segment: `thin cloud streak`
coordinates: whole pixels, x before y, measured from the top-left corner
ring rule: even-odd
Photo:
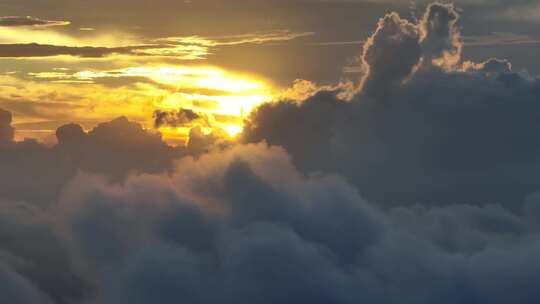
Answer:
[[[46,20],[29,16],[23,16],[25,17],[17,16],[5,16],[0,18],[0,27],[22,27],[26,26],[35,27],[44,27],[63,26],[71,25],[71,21],[64,21]]]

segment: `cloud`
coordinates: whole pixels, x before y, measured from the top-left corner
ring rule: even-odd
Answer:
[[[459,62],[463,46],[460,33],[457,27],[457,23],[459,16],[453,5],[445,5],[436,3],[428,6],[425,14],[418,25],[418,30],[420,34],[420,40],[423,50],[423,59],[431,62],[432,64],[442,66],[446,68],[450,68]]]
[[[67,182],[76,175],[78,170],[106,176],[112,180],[119,180],[134,172],[160,173],[172,168],[173,160],[187,154],[187,150],[182,147],[171,147],[164,143],[159,134],[153,134],[146,131],[141,126],[122,117],[107,123],[100,124],[86,133],[81,126],[76,124],[67,124],[57,129],[56,134],[58,144],[48,147],[33,140],[27,140],[20,142],[12,141],[13,129],[8,122],[8,112],[2,111],[3,124],[0,128],[3,132],[10,131],[11,138],[5,137],[0,143],[0,163],[3,169],[0,173],[0,197],[4,199],[28,201],[40,206],[50,204],[58,195]],[[28,179],[16,178],[23,176],[33,176]],[[197,150],[191,149],[194,154]]]
[[[198,114],[192,110],[186,109],[181,109],[175,113],[174,111],[170,112],[165,112],[160,110],[156,110],[153,115],[154,119],[154,127],[159,128],[165,125],[175,127],[189,123],[202,117]]]
[[[144,130],[141,125],[130,121],[123,116],[107,123],[100,124],[86,134],[80,126],[71,124],[59,128],[56,133],[58,140],[58,148],[66,152],[78,167],[88,172],[102,173],[114,177],[121,177],[133,170],[143,172],[164,172],[171,164],[172,159],[181,155],[181,148],[176,149],[168,146],[162,140],[159,134],[151,134]],[[104,162],[107,158],[111,162]],[[105,149],[102,147],[110,147]]]
[[[385,92],[388,85],[395,86],[404,82],[416,69],[432,65],[450,69],[457,64],[461,57],[462,43],[456,23],[458,19],[458,14],[452,5],[435,3],[428,6],[422,19],[416,25],[404,19],[396,13],[391,13],[380,19],[375,33],[364,43],[364,51],[362,55],[362,70],[366,72],[362,83],[364,92],[371,95],[375,95],[379,92]]]
[[[232,303],[243,301],[254,303],[314,302],[355,303],[363,301],[383,303],[402,301],[421,303],[465,303],[470,301],[504,303],[519,296],[523,303],[534,303],[537,297],[538,269],[534,261],[540,250],[537,228],[528,224],[527,218],[496,205],[480,207],[469,205],[402,207],[382,210],[364,200],[353,186],[337,176],[305,176],[294,168],[285,150],[258,144],[235,146],[179,161],[170,174],[134,175],[119,183],[112,184],[101,178],[82,173],[70,182],[56,204],[44,210],[25,207],[24,216],[0,217],[0,223],[10,223],[14,235],[26,235],[20,242],[28,239],[45,241],[50,231],[66,251],[53,253],[77,267],[62,268],[60,274],[72,274],[83,284],[79,289],[87,291],[71,299],[66,293],[78,288],[65,288],[59,296],[48,288],[38,287],[38,292],[55,299],[107,303],[154,303],[157,296],[162,301],[185,301],[201,303]],[[39,263],[38,251],[27,251],[19,246],[9,251],[14,256]],[[19,270],[18,275],[40,287],[52,274],[33,277]],[[500,287],[510,281],[519,282],[501,292]],[[4,213],[11,206],[3,202]],[[532,198],[529,202],[534,207],[537,202]]]
[[[4,33],[3,42],[0,46],[0,57],[15,58],[49,57],[54,56],[69,56],[87,58],[99,58],[117,55],[142,56],[150,57],[173,58],[180,60],[199,60],[204,59],[212,53],[211,48],[222,46],[231,46],[247,44],[260,44],[292,40],[312,35],[314,33],[283,31],[247,34],[221,37],[203,37],[195,36],[152,39],[147,41],[140,38],[127,39],[129,43],[112,43],[105,44],[105,40],[115,40],[108,37],[101,38],[98,36],[93,39],[85,40],[63,35],[53,32],[41,32],[37,34],[33,32],[12,30]],[[29,42],[33,36],[36,41]],[[59,41],[55,45],[50,41]],[[0,27],[2,22],[0,18]]]
[[[457,60],[461,46],[456,21],[458,17],[452,6],[436,4],[428,7],[425,17],[415,24],[403,20],[396,14],[389,14],[379,22],[377,29],[365,45],[362,60],[363,81],[355,96],[349,101],[339,99],[340,89],[323,91],[301,103],[294,101],[263,105],[250,119],[244,133],[245,142],[257,142],[264,140],[273,145],[282,146],[291,154],[295,164],[305,173],[321,172],[336,173],[345,176],[369,199],[388,205],[428,202],[441,204],[450,203],[500,203],[509,208],[520,208],[523,198],[538,187],[538,137],[535,130],[540,127],[536,117],[540,84],[537,79],[512,72],[509,61],[492,59],[479,64]]]
[[[156,42],[161,43],[186,44],[199,45],[208,47],[225,46],[231,46],[247,44],[259,44],[281,42],[293,40],[314,35],[316,33],[310,32],[296,32],[288,30],[275,30],[277,31],[257,32],[244,34],[223,36],[207,37],[198,36],[176,37],[170,37],[157,39]]]
[[[0,249],[0,278],[2,278],[2,285],[0,289],[0,299],[15,303],[68,303],[81,297],[91,289],[78,273],[78,269],[69,263],[70,257],[66,242],[60,237],[47,216],[37,206],[19,202],[7,201],[3,199],[0,202],[0,225],[2,229],[1,236],[4,241]]]
[[[134,55],[136,51],[152,48],[149,46],[135,46],[111,48],[107,47],[85,47],[83,46],[79,47],[52,45],[32,43],[28,44],[0,44],[0,57],[17,58],[45,57],[56,56],[71,56],[87,58],[99,58],[116,54],[129,54]]]
[[[421,47],[419,43],[419,34],[416,26],[400,18],[397,13],[392,13],[379,20],[378,26],[375,32],[367,41],[364,46],[364,52],[362,56],[362,61],[366,76],[363,82],[364,90],[373,94],[376,91],[381,91],[384,89],[377,86],[395,85],[400,83],[411,73],[414,66],[419,62],[421,54]]]
[[[20,304],[43,303],[52,303],[52,301],[45,296],[23,277],[2,265],[0,268],[0,279],[3,283],[0,289],[0,300],[7,302]]]
[[[29,16],[7,16],[3,17],[0,17],[0,26],[7,27],[29,26],[38,27],[66,26],[71,23],[68,21],[61,21],[45,20]]]

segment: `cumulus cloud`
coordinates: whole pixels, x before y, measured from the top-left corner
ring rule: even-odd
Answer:
[[[421,54],[421,47],[419,41],[419,35],[417,27],[406,20],[400,18],[397,13],[392,13],[379,20],[378,26],[375,32],[367,41],[364,46],[364,52],[362,58],[362,62],[365,73],[365,79],[363,80],[364,90],[372,94],[384,91],[384,87],[390,85],[399,85],[412,71],[414,66],[419,62]]]
[[[10,133],[0,143],[0,164],[3,168],[0,172],[0,198],[15,200],[25,200],[41,205],[47,205],[59,194],[66,182],[75,176],[78,170],[106,176],[110,179],[115,180],[121,179],[130,173],[141,172],[152,173],[164,172],[171,168],[173,160],[187,154],[186,150],[182,147],[171,147],[164,143],[159,135],[150,133],[145,130],[138,124],[121,117],[110,122],[100,124],[88,132],[84,131],[80,125],[70,124],[60,127],[56,132],[59,144],[49,147],[32,140],[17,142],[13,141],[13,129],[6,119],[11,117],[9,112],[3,111],[1,117],[4,124],[0,124],[0,130],[5,133]]]
[[[460,36],[456,22],[460,18],[452,5],[433,4],[429,6],[424,18],[413,24],[392,13],[380,20],[376,30],[365,44],[361,63],[365,72],[361,88],[349,102],[338,99],[339,91],[323,91],[301,103],[287,101],[262,106],[250,119],[244,133],[244,140],[249,143],[264,140],[271,144],[282,146],[292,155],[295,164],[305,172],[326,172],[342,174],[358,187],[363,194],[370,199],[393,205],[398,204],[424,202],[441,203],[478,203],[497,202],[517,208],[526,195],[537,188],[539,140],[536,130],[540,127],[537,118],[540,83],[535,79],[512,72],[510,63],[505,60],[490,59],[483,63],[462,62],[453,57],[460,55]]]
[[[148,133],[138,123],[130,122],[126,117],[120,117],[110,122],[100,124],[86,134],[79,125],[70,124],[59,128],[56,133],[58,140],[57,148],[66,153],[78,167],[88,172],[102,173],[111,176],[123,177],[131,171],[148,172],[161,172],[170,167],[172,159],[181,155],[181,148],[173,148],[164,143],[160,135]]]
[[[50,231],[66,251],[50,253],[54,257],[67,253],[62,259],[73,266],[53,269],[63,275],[73,275],[83,285],[67,288],[63,292],[76,290],[85,291],[70,298],[66,293],[55,294],[53,289],[41,287],[52,273],[34,277],[20,270],[14,271],[21,280],[32,282],[38,294],[58,299],[107,303],[150,303],[182,300],[194,303],[236,303],[240,301],[267,303],[311,302],[320,303],[356,303],[360,302],[395,303],[401,301],[420,303],[465,303],[472,302],[505,303],[519,297],[522,303],[533,303],[537,297],[538,267],[531,267],[540,248],[537,238],[539,231],[523,217],[496,205],[481,207],[462,205],[439,207],[394,208],[384,211],[365,201],[353,186],[337,176],[305,176],[294,168],[285,150],[259,144],[236,146],[202,155],[199,159],[187,158],[180,160],[171,175],[133,175],[120,184],[112,184],[101,178],[82,174],[71,181],[55,205],[41,212],[20,211],[26,216],[0,218],[4,224],[8,219],[16,236],[25,234],[25,239],[45,240]],[[39,262],[39,255],[15,246],[7,247],[15,264],[16,258]],[[500,285],[511,286],[501,292]],[[45,272],[45,265],[37,268]]]
[[[435,3],[428,6],[423,18],[415,24],[403,19],[396,13],[391,13],[380,19],[374,33],[365,43],[361,62],[364,75],[362,82],[364,92],[371,95],[386,92],[388,86],[400,85],[416,70],[420,68],[428,68],[432,65],[449,69],[453,68],[460,61],[463,44],[457,26],[458,14],[452,5]]]
[[[424,60],[431,61],[432,64],[450,68],[457,64],[461,58],[461,54],[463,45],[457,25],[458,18],[459,16],[453,5],[445,5],[436,3],[429,6],[425,14],[419,24],[419,30],[421,38],[421,43],[423,50]]]

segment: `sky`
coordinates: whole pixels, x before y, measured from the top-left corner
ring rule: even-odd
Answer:
[[[307,80],[319,86],[358,80],[358,57],[362,50],[363,42],[371,34],[378,19],[389,11],[396,11],[411,21],[420,17],[427,2],[417,1],[324,1],[244,0],[153,1],[62,1],[58,0],[32,1],[6,0],[0,3],[0,75],[1,79],[0,106],[13,113],[18,139],[32,138],[51,143],[55,143],[54,130],[63,124],[71,122],[82,124],[87,130],[99,123],[122,115],[141,123],[147,128],[153,128],[152,116],[155,110],[168,111],[183,108],[204,114],[206,122],[180,127],[162,127],[161,131],[168,142],[174,145],[186,145],[190,126],[200,125],[207,132],[219,128],[233,137],[240,132],[244,120],[255,105],[280,98],[282,92],[294,86],[295,80]],[[488,57],[499,57],[511,60],[515,70],[526,70],[535,75],[540,69],[534,59],[539,50],[538,18],[538,3],[534,1],[479,1],[459,1],[456,6],[465,12],[460,19],[465,43],[464,58],[478,60]]]
[[[394,0],[153,0],[0,0],[0,303],[29,304],[278,303],[425,303],[458,304],[537,303],[540,296],[540,156],[540,2],[536,0],[457,0],[453,2]]]

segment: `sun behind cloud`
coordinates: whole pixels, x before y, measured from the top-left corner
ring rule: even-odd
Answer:
[[[238,73],[211,66],[159,65],[133,66],[111,70],[87,70],[75,71],[60,69],[50,72],[28,73],[29,78],[45,83],[43,88],[52,92],[70,91],[70,85],[78,89],[75,91],[81,93],[80,86],[95,87],[96,92],[109,91],[108,98],[92,108],[92,112],[97,116],[103,115],[103,119],[116,113],[130,113],[130,117],[140,117],[148,128],[153,128],[149,120],[153,111],[173,112],[181,110],[188,110],[197,113],[197,118],[172,125],[165,123],[157,127],[167,141],[177,144],[188,141],[190,129],[194,127],[201,127],[207,134],[215,131],[233,138],[242,131],[244,120],[257,106],[271,101],[277,90],[268,82],[256,76]],[[129,94],[137,94],[141,96],[138,102],[133,102],[128,105],[124,102],[116,102],[112,99],[122,99]],[[88,94],[93,94],[93,90],[89,90]],[[93,96],[93,100],[99,99]]]

